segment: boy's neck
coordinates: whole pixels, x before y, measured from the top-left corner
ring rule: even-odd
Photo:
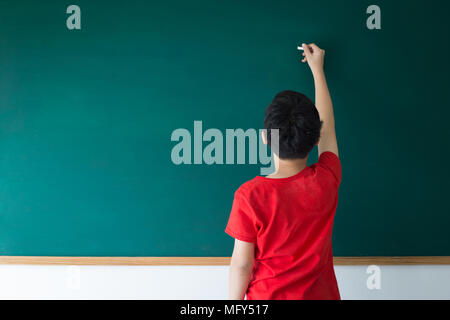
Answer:
[[[276,171],[272,174],[268,176],[268,178],[279,179],[287,178],[295,175],[299,173],[307,167],[308,158],[302,159],[280,159],[275,155],[275,165]]]

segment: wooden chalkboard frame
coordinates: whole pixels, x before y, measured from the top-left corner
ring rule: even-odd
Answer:
[[[222,266],[229,265],[230,261],[230,257],[82,257],[42,256],[0,256],[0,265],[4,264],[13,265],[114,265],[137,266]],[[339,266],[354,265],[450,265],[450,256],[412,256],[410,257],[334,257],[334,264]]]

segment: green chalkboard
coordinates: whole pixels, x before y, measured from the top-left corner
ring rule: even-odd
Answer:
[[[194,120],[202,121],[204,129],[261,128],[265,109],[275,94],[284,89],[298,90],[313,97],[314,89],[309,69],[300,63],[296,46],[302,42],[316,42],[327,50],[326,70],[334,102],[343,169],[343,180],[335,223],[334,252],[337,256],[450,255],[449,165],[450,151],[448,147],[450,107],[448,1],[376,0],[381,10],[381,30],[369,30],[366,25],[368,1],[303,0],[255,1],[168,0],[160,1],[0,1],[0,255],[93,256],[225,256],[231,254],[232,240],[224,232],[235,190],[244,182],[259,174],[261,165],[175,165],[171,159],[173,131],[181,127],[193,132]],[[81,10],[81,29],[68,29],[66,8],[75,3]]]

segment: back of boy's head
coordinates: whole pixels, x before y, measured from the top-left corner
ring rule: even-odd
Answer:
[[[267,129],[267,138],[269,146],[272,148],[271,134],[270,129],[279,129],[279,153],[278,155],[280,159],[305,159],[318,142],[320,137],[320,132],[322,124],[320,120],[319,114],[313,102],[307,97],[300,93],[292,91],[283,91],[275,96],[274,101],[267,107],[264,123],[264,128]]]

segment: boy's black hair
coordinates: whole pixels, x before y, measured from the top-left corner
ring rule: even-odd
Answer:
[[[300,93],[292,91],[283,91],[276,95],[273,101],[267,108],[264,123],[264,128],[267,129],[267,138],[269,146],[272,148],[271,135],[270,129],[279,129],[279,153],[278,155],[280,159],[305,159],[319,140],[322,123],[320,120],[319,114],[313,102],[307,97]]]

